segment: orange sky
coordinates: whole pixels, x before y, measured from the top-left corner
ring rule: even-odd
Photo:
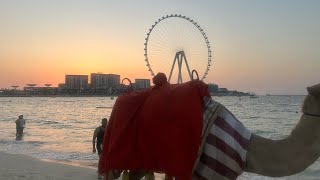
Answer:
[[[23,86],[27,83],[36,83],[41,86],[45,83],[51,83],[55,86],[59,83],[63,83],[65,74],[87,74],[100,72],[120,74],[122,78],[151,78],[144,61],[143,50],[144,39],[148,30],[157,19],[164,15],[174,13],[181,13],[194,19],[203,27],[208,36],[212,46],[213,56],[213,67],[204,82],[217,84],[228,89],[255,92],[259,94],[271,93],[276,94],[306,94],[305,87],[319,82],[320,52],[320,24],[318,19],[320,12],[316,7],[320,7],[318,1],[309,4],[295,1],[241,3],[237,1],[230,3],[218,1],[205,1],[201,3],[176,1],[164,1],[153,3],[146,1],[133,2],[129,1],[117,2],[96,1],[91,3],[83,1],[61,1],[47,2],[32,0],[27,2],[0,1],[0,88],[7,88],[13,85]]]

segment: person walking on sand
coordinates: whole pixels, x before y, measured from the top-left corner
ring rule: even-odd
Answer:
[[[23,120],[23,115],[18,116],[18,119],[15,121],[16,125],[16,136],[21,136],[23,135],[23,131],[25,127],[26,123],[24,118]]]
[[[97,127],[94,132],[92,141],[93,149],[93,153],[97,153],[95,152],[98,151],[99,159],[100,161],[100,157],[102,152],[102,144],[104,135],[108,120],[106,119],[108,118],[103,118],[101,122],[101,126]],[[98,174],[98,178],[100,179],[101,178],[100,174]],[[97,144],[96,142],[97,139]]]

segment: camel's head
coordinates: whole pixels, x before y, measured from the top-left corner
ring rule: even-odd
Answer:
[[[320,84],[318,84],[307,88],[308,92],[307,98],[306,96],[302,109],[302,110],[304,113],[308,113],[313,114],[320,115]]]

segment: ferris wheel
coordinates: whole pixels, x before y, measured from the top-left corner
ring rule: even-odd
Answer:
[[[176,14],[170,14],[162,17],[156,21],[149,30],[145,39],[144,48],[144,53],[145,59],[148,69],[153,77],[159,72],[164,72],[168,76],[168,81],[174,83],[180,83],[192,80],[192,76],[191,72],[195,70],[199,73],[199,80],[203,80],[207,75],[210,69],[211,63],[211,47],[207,35],[197,22],[188,17]]]

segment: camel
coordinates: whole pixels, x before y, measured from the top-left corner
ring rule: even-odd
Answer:
[[[246,132],[247,136],[248,144],[239,149],[243,149],[238,153],[243,155],[242,161],[238,163],[234,163],[234,158],[230,160],[228,157],[216,157],[219,151],[215,149],[205,153],[209,154],[211,153],[213,158],[217,159],[225,164],[214,163],[210,162],[208,168],[204,168],[198,158],[195,165],[196,169],[193,180],[202,179],[235,179],[244,171],[271,177],[277,177],[288,176],[299,173],[315,162],[320,157],[320,84],[318,84],[307,88],[308,94],[305,99],[302,108],[303,115],[296,126],[288,137],[280,140],[271,140],[252,133],[239,123],[238,127],[241,126],[241,132]],[[227,164],[226,170],[221,170],[221,168],[216,166],[222,166]],[[218,147],[219,143],[211,142],[213,146]],[[214,117],[212,121],[217,121],[218,118]],[[216,131],[211,124],[211,130]],[[239,143],[235,141],[228,144]],[[224,156],[221,152],[219,156]],[[200,176],[195,173],[199,172]],[[202,151],[200,155],[204,154]],[[210,133],[216,134],[211,131]],[[205,148],[201,147],[200,150]],[[234,132],[228,133],[233,134]],[[226,108],[222,105],[224,109]]]
[[[243,159],[242,164],[238,165],[237,164],[239,173],[235,175],[227,176],[211,176],[204,178],[194,174],[192,178],[193,180],[204,179],[236,179],[238,175],[245,171],[271,177],[289,176],[301,172],[316,161],[320,155],[320,84],[318,84],[307,88],[308,94],[305,99],[302,108],[303,115],[301,117],[299,122],[288,137],[280,140],[273,140],[265,138],[250,132],[243,127],[244,131],[246,131],[248,143],[244,147]],[[211,118],[213,122],[205,122],[204,125],[202,135],[202,142],[199,148],[198,157],[194,164],[193,173],[199,166],[199,160],[203,154],[205,141],[208,135],[208,131],[212,130],[213,124],[216,120],[218,116],[213,114]],[[142,178],[144,171],[137,173],[133,172],[128,176],[130,180],[137,180]],[[115,179],[110,171],[107,179],[110,180]],[[217,113],[219,108],[219,102],[217,106],[212,106]],[[154,179],[154,176],[150,176],[150,172],[148,172],[148,179]],[[224,108],[228,113],[228,111],[222,104],[220,107]]]
[[[289,136],[287,138],[280,140],[272,140],[253,134],[252,135],[248,149],[247,156],[247,165],[244,171],[255,173],[266,176],[276,177],[293,175],[302,171],[315,162],[320,157],[320,84],[318,84],[307,88],[308,94],[305,99],[302,108],[303,115],[301,116],[300,120]]]

